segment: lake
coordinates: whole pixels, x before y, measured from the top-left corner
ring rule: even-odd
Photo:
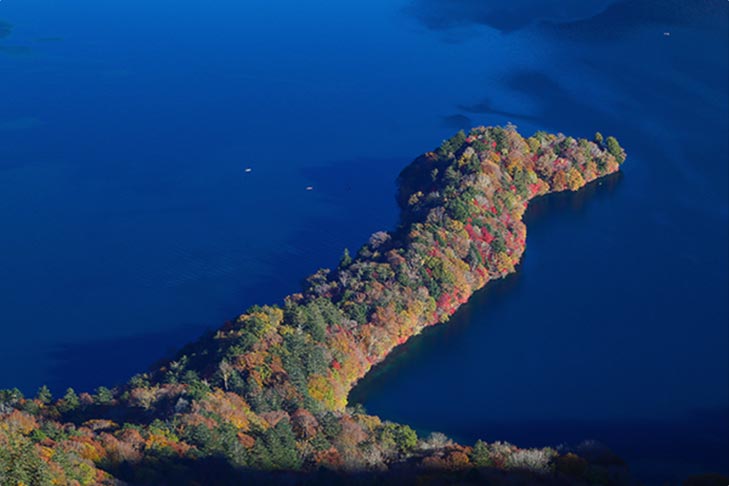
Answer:
[[[71,385],[80,391],[123,381],[252,304],[277,302],[318,267],[335,265],[345,247],[356,249],[374,231],[393,227],[397,219],[394,179],[408,162],[463,127],[514,122],[525,135],[541,129],[591,138],[595,131],[617,136],[630,155],[620,175],[577,192],[535,200],[527,213],[527,253],[517,273],[480,291],[447,325],[430,329],[396,352],[354,390],[351,398],[382,418],[407,422],[423,432],[440,431],[460,440],[508,440],[523,446],[573,444],[594,439],[614,449],[645,482],[676,481],[695,472],[729,472],[729,166],[729,4],[715,0],[534,1],[410,0],[355,2],[177,2],[6,0],[0,3],[0,294],[3,338],[0,342],[0,385],[32,393],[44,382],[57,392]]]

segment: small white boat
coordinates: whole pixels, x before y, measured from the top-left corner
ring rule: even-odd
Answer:
[[[252,171],[252,169],[250,168],[245,168],[244,172],[245,171],[247,173],[253,172]]]
[[[665,36],[669,36],[672,34],[669,32],[664,32],[663,35]]]
[[[305,189],[308,191],[312,191],[314,189],[313,186],[307,186]]]

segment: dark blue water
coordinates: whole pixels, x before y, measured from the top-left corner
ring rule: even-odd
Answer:
[[[536,1],[417,0],[353,2],[192,2],[3,0],[0,4],[0,320],[0,387],[18,386],[30,393],[42,383],[87,389],[124,380],[186,341],[253,304],[277,301],[313,270],[336,263],[343,247],[355,248],[372,232],[395,224],[394,177],[407,162],[465,125],[516,123],[525,134],[540,129],[590,137],[597,130],[618,136],[630,154],[622,175],[580,193],[543,199],[529,210],[528,252],[518,273],[478,294],[447,326],[435,328],[413,341],[362,384],[352,397],[380,416],[465,439],[511,440],[521,445],[550,445],[596,439],[615,449],[646,481],[675,480],[691,473],[713,470],[729,473],[729,307],[728,258],[729,5],[718,0]]]

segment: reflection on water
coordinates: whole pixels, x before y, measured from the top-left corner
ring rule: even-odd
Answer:
[[[405,344],[398,347],[381,363],[375,366],[364,378],[359,381],[348,397],[350,403],[367,404],[367,400],[373,396],[389,380],[412,369],[412,363],[441,358],[434,354],[445,346],[452,346],[452,342],[465,336],[476,315],[484,318],[484,313],[504,305],[505,301],[519,288],[523,273],[518,271],[502,279],[491,282],[483,289],[475,293],[468,302],[461,306],[446,325],[439,325],[427,328],[419,335],[413,338]],[[447,410],[443,410],[444,414],[451,413]],[[442,361],[445,366],[448,364]]]
[[[617,191],[625,176],[624,172],[618,172],[602,178],[589,184],[577,192],[566,192],[553,194],[538,198],[531,202],[524,216],[524,221],[529,229],[533,224],[540,223],[548,226],[550,216],[568,212],[576,214],[583,213],[591,202],[598,198],[609,198]]]
[[[445,325],[438,325],[427,328],[419,335],[397,348],[381,363],[372,369],[349,394],[349,402],[366,404],[368,397],[381,392],[378,388],[391,386],[392,381],[396,382],[398,376],[413,369],[415,363],[437,359],[446,347],[454,347],[452,340],[464,339],[470,336],[468,327],[475,325],[476,318],[480,322],[489,321],[492,314],[508,307],[514,300],[521,288],[524,272],[519,266],[516,272],[502,279],[492,281],[484,288],[478,291],[463,305],[459,309]],[[550,217],[571,213],[577,215],[585,212],[589,203],[601,198],[610,198],[618,188],[624,177],[622,171],[605,177],[586,186],[578,192],[564,192],[537,198],[530,203],[524,218],[528,231],[535,226],[548,226]]]

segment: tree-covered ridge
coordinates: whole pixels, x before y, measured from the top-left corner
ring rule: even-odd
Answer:
[[[0,397],[0,484],[71,484],[92,484],[117,478],[136,483],[209,482],[211,469],[221,481],[255,470],[313,471],[322,468],[338,471],[380,471],[407,466],[419,473],[475,471],[494,480],[501,470],[527,470],[543,479],[614,482],[620,479],[600,464],[589,463],[572,453],[559,455],[551,449],[525,450],[503,443],[460,446],[439,435],[420,440],[410,427],[383,421],[347,405],[347,395],[356,382],[395,348],[428,326],[444,322],[476,291],[492,280],[513,272],[526,247],[526,228],[521,219],[530,199],[551,192],[579,189],[592,180],[617,171],[626,155],[614,138],[596,135],[595,142],[539,132],[525,140],[512,126],[475,129],[459,133],[405,167],[399,178],[400,226],[391,232],[377,232],[352,256],[346,249],[336,270],[323,269],[310,276],[301,292],[286,297],[280,306],[256,306],[212,334],[185,348],[174,360],[115,389],[100,388],[94,395],[69,393],[53,402],[46,389],[31,401],[10,390]]]

